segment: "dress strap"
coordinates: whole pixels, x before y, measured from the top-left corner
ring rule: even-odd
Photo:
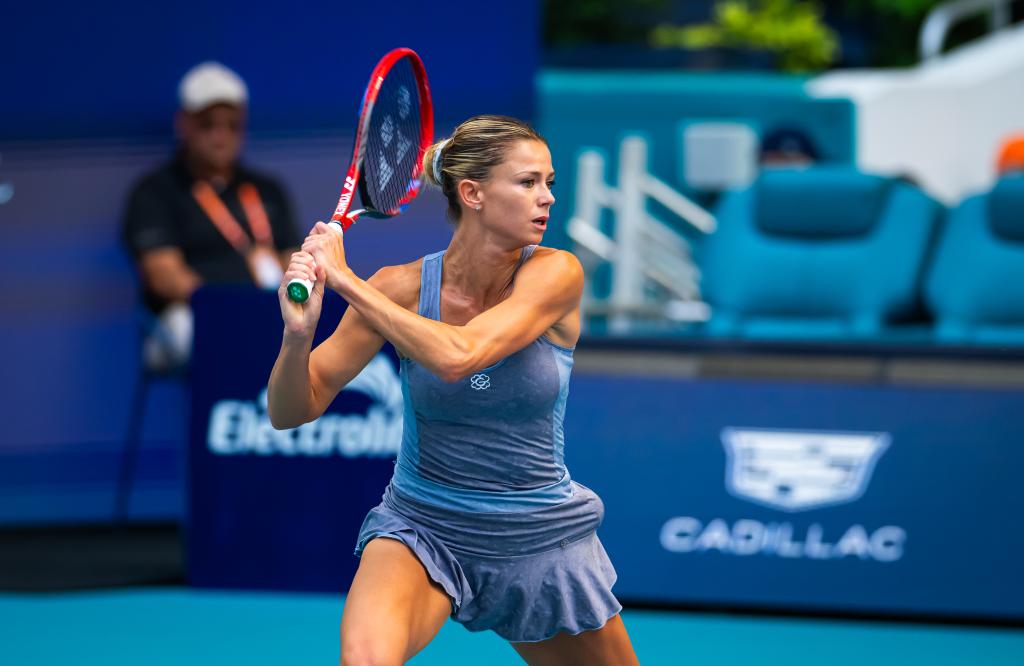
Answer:
[[[429,319],[439,320],[440,316],[439,308],[444,250],[424,257],[422,262],[418,314]]]
[[[522,266],[532,255],[538,246],[536,245],[527,245],[522,248],[519,260],[513,272],[511,280],[513,284],[519,270]]]

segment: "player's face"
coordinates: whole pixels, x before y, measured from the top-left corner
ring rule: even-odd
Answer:
[[[186,150],[192,158],[211,168],[218,170],[226,169],[235,163],[240,154],[245,121],[245,112],[242,108],[225,104],[218,104],[194,113],[182,113],[180,128],[181,138]]]
[[[504,162],[494,167],[488,180],[481,184],[481,221],[490,228],[510,238],[515,246],[539,243],[546,229],[551,207],[555,200],[552,190],[554,183],[554,172],[548,147],[542,142],[524,139],[511,147]]]

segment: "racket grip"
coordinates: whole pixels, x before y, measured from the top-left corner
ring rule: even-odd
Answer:
[[[303,303],[307,301],[313,289],[314,283],[308,280],[295,278],[288,282],[286,289],[289,299],[297,303]],[[337,233],[343,233],[342,226],[337,222],[333,220],[327,226]]]
[[[309,295],[312,291],[314,283],[308,280],[298,278],[290,280],[286,288],[287,294],[290,300],[297,303],[305,303],[308,299]]]

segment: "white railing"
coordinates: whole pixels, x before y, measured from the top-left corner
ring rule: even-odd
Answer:
[[[578,156],[574,213],[568,224],[568,234],[575,244],[590,277],[601,262],[609,262],[612,270],[610,295],[605,299],[594,295],[592,279],[583,303],[584,315],[608,315],[612,332],[626,332],[635,318],[661,317],[678,321],[703,321],[709,317],[709,308],[701,300],[699,285],[700,273],[692,258],[690,243],[684,235],[647,211],[647,200],[656,201],[699,232],[712,233],[717,222],[710,213],[649,172],[647,141],[641,137],[631,136],[623,139],[619,147],[617,187],[605,183],[605,156],[598,150],[586,150]],[[614,232],[610,236],[601,229],[601,213],[608,209],[613,215]]]

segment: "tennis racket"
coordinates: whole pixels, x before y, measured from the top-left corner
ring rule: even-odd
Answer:
[[[363,97],[356,133],[353,154],[337,205],[329,223],[330,228],[344,232],[360,217],[386,218],[398,215],[417,195],[421,189],[422,159],[433,138],[433,111],[428,81],[422,61],[412,49],[396,48],[385,55],[375,67]],[[304,303],[312,292],[313,283],[307,280],[293,279],[287,286],[288,297],[294,302]],[[357,189],[363,208],[350,210]]]

